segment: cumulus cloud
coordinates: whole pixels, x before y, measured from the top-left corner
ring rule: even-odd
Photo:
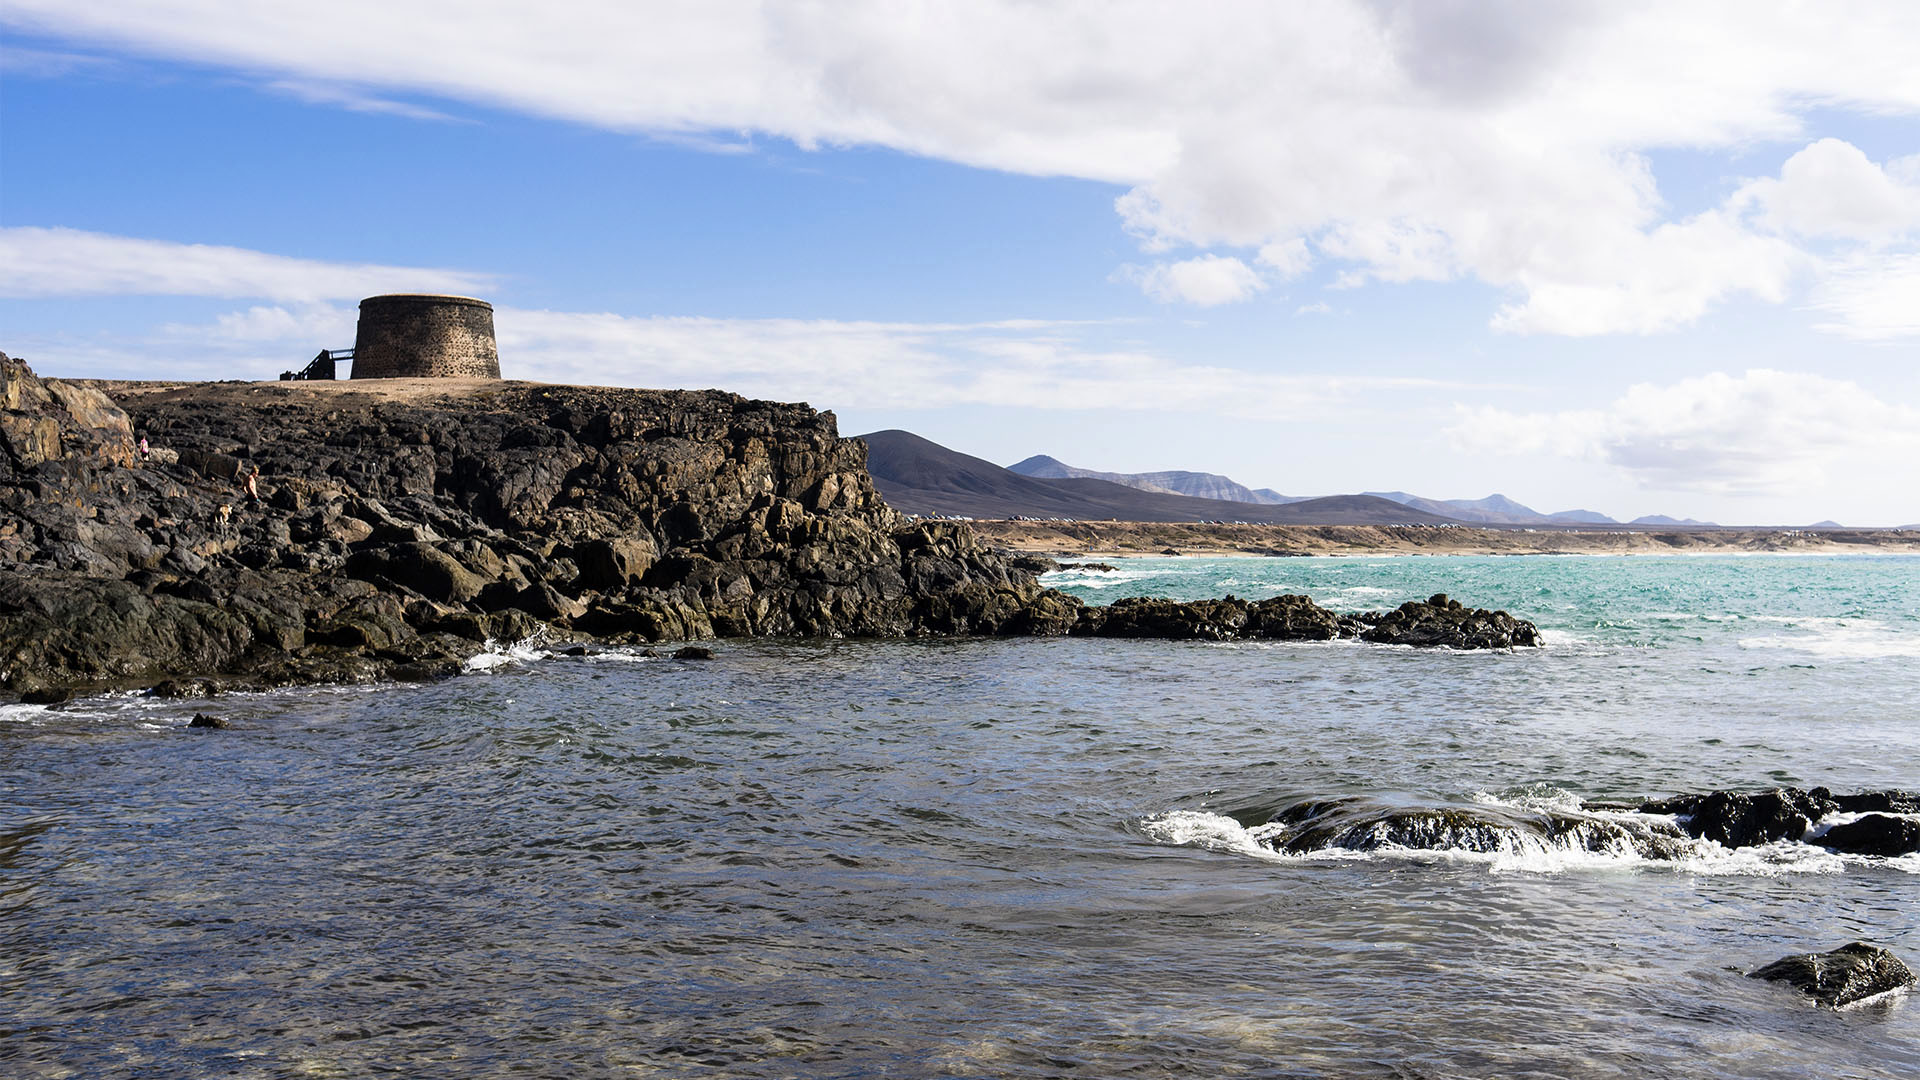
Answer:
[[[254,298],[301,303],[360,297],[387,292],[469,293],[490,291],[498,282],[493,275],[463,271],[313,260],[265,253],[242,248],[136,238],[64,228],[0,227],[0,298],[117,295],[150,295]]]
[[[869,0],[823,6],[726,0],[637,6],[608,0],[563,0],[533,14],[513,0],[471,0],[456,17],[427,0],[340,0],[317,6],[257,0],[157,0],[109,5],[9,0],[0,20],[33,34],[237,69],[268,84],[327,88],[346,107],[389,107],[394,94],[472,103],[659,137],[780,136],[803,147],[865,145],[1031,175],[1084,177],[1125,187],[1115,208],[1149,252],[1254,250],[1280,280],[1304,270],[1305,237],[1348,283],[1475,279],[1514,293],[1496,318],[1503,330],[1539,333],[1653,332],[1684,324],[1730,295],[1779,301],[1795,273],[1796,239],[1814,237],[1883,245],[1911,223],[1892,170],[1804,131],[1812,108],[1920,113],[1920,6],[1851,6],[1843,19],[1817,4],[1464,3],[1394,0],[1344,4],[1219,3],[1193,9],[1144,0],[1045,4],[1008,0],[917,6]],[[1799,144],[1775,184],[1701,218],[1675,219],[1648,165],[1650,151],[1743,149],[1768,142]],[[1682,296],[1669,259],[1692,251]]]
[[[1787,158],[1777,178],[1763,178],[1747,184],[1733,201],[1758,206],[1765,221],[1778,230],[1812,237],[1829,236],[1872,241],[1895,239],[1920,223],[1920,184],[1905,182],[1871,160],[1857,147],[1838,139],[1824,137]]]
[[[1121,270],[1122,276],[1137,283],[1148,296],[1163,303],[1181,302],[1208,307],[1245,300],[1268,287],[1260,275],[1238,258],[1208,254],[1187,260],[1144,267],[1127,266]]]
[[[1738,376],[1715,373],[1666,385],[1636,384],[1607,408],[1522,414],[1488,407],[1460,408],[1457,423],[1448,431],[1456,446],[1472,451],[1524,455],[1543,454],[1601,462],[1624,470],[1649,488],[1727,495],[1807,494],[1860,470],[1871,470],[1889,488],[1913,490],[1920,479],[1920,409],[1883,401],[1855,383],[1814,374],[1755,369]]]

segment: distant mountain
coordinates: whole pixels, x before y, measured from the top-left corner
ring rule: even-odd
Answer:
[[[1205,499],[1265,505],[1276,505],[1299,501],[1305,498],[1284,496],[1269,489],[1250,489],[1222,475],[1187,471],[1165,471],[1145,473],[1112,473],[1070,466],[1048,455],[1035,455],[1007,467],[1012,472],[1026,476],[1047,479],[1085,478],[1102,480],[1146,491],[1176,494]]]
[[[1365,493],[1435,513],[1453,517],[1459,520],[1483,524],[1532,525],[1583,524],[1618,524],[1614,519],[1593,511],[1573,510],[1550,514],[1541,513],[1498,493],[1478,500],[1433,500],[1398,491]]]
[[[1690,519],[1677,519],[1664,515],[1648,515],[1633,519],[1629,524],[1638,525],[1693,527],[1717,527],[1715,523]]]
[[[1846,527],[1835,521],[1829,520],[1823,520],[1806,527],[1813,529],[1844,529]]]
[[[990,518],[1026,517],[1169,522],[1194,521],[1234,521],[1293,524],[1446,524],[1452,520],[1378,498],[1352,495],[1305,499],[1283,504],[1261,504],[1216,500],[1150,491],[1091,477],[1028,477],[982,459],[962,454],[905,431],[887,430],[860,436],[868,446],[868,467],[879,491],[895,509],[909,513]]]
[[[1548,516],[1550,521],[1573,524],[1619,524],[1616,520],[1606,515],[1588,510],[1579,509],[1555,513]]]

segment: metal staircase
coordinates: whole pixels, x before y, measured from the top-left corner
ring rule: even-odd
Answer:
[[[281,381],[336,380],[336,361],[352,361],[354,349],[349,348],[342,350],[321,350],[315,358],[304,368],[297,372],[285,371],[280,376]]]

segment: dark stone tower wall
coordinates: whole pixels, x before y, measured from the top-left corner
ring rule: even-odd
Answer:
[[[351,378],[438,377],[500,378],[491,304],[471,298],[430,295],[386,295],[367,298],[360,303]]]

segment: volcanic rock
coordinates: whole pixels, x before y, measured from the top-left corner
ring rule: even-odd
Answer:
[[[1749,977],[1776,982],[1783,982],[1810,998],[1818,1005],[1829,1008],[1840,1008],[1915,985],[1915,974],[1887,949],[1864,942],[1854,942],[1827,953],[1810,953],[1790,955],[1751,972]]]
[[[1537,628],[1502,611],[1469,608],[1443,594],[1436,594],[1425,602],[1409,601],[1360,634],[1363,640],[1376,643],[1475,649],[1500,649],[1541,644]]]
[[[1746,847],[1786,839],[1797,840],[1805,836],[1815,821],[1839,808],[1826,789],[1781,788],[1751,793],[1719,791],[1646,803],[1639,808],[1642,813],[1680,815],[1680,826],[1691,836],[1715,841],[1728,848]]]
[[[1833,825],[1816,842],[1834,851],[1855,854],[1894,857],[1920,851],[1920,819],[1879,813],[1868,813],[1852,821]]]

